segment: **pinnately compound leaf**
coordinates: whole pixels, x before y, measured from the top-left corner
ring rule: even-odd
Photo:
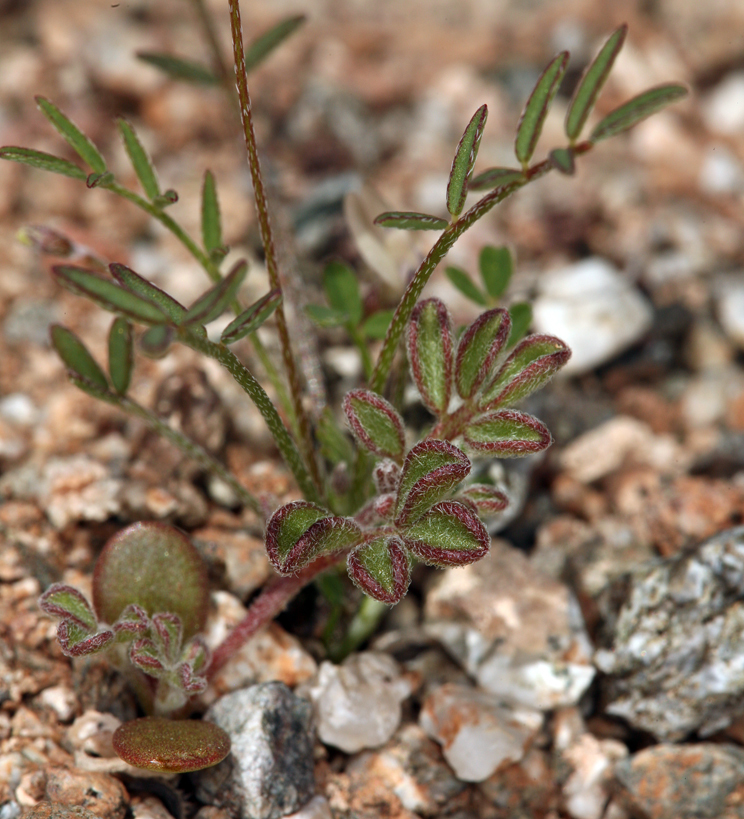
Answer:
[[[89,632],[95,631],[98,625],[96,616],[86,598],[78,589],[63,583],[55,583],[46,590],[39,600],[39,607],[47,614],[54,617],[71,620],[81,627]]]
[[[627,25],[623,24],[613,32],[603,45],[595,58],[589,65],[575,89],[568,107],[565,122],[565,133],[573,144],[577,140],[602,88],[623,45],[627,32]]]
[[[71,292],[89,298],[104,309],[143,324],[160,324],[167,322],[167,317],[159,306],[120,286],[114,282],[91,273],[83,268],[67,265],[54,266],[52,272],[60,283]]]
[[[374,224],[384,227],[411,230],[442,230],[448,227],[448,221],[432,215],[416,212],[386,212],[381,214],[374,219]]]
[[[154,66],[174,79],[181,80],[195,84],[210,85],[219,85],[219,80],[211,70],[198,63],[162,53],[140,51],[136,53],[136,57],[140,60]]]
[[[469,458],[459,449],[448,442],[437,439],[427,439],[414,446],[408,453],[403,466],[399,485],[395,516],[396,525],[402,528],[411,524],[427,510],[455,488],[469,473],[471,466]]]
[[[366,542],[349,554],[347,561],[347,571],[354,584],[367,595],[389,605],[394,605],[405,595],[410,581],[410,559],[399,537],[382,535]]]
[[[44,97],[38,96],[36,100],[39,109],[76,153],[97,173],[105,173],[107,169],[106,163],[99,151],[88,137],[75,125],[52,103]]]
[[[207,253],[211,253],[222,246],[222,236],[221,217],[215,180],[211,171],[206,170],[202,188],[201,211],[201,221],[203,244]]]
[[[441,567],[466,565],[479,560],[487,554],[490,546],[490,538],[484,526],[476,515],[465,505],[456,501],[442,501],[434,506],[405,531],[404,540],[406,547],[418,558],[427,564]]]
[[[131,124],[125,118],[119,118],[117,122],[118,128],[133,167],[145,193],[150,200],[154,200],[161,194],[156,174],[150,158]]]
[[[109,365],[109,372],[114,389],[121,395],[125,395],[129,387],[134,362],[133,345],[133,327],[125,318],[117,317],[111,326],[108,343]]]
[[[474,114],[465,130],[456,150],[450,173],[446,196],[448,212],[456,218],[461,212],[464,206],[468,190],[468,185],[478,152],[488,113],[487,107],[484,103]]]
[[[445,274],[455,288],[472,301],[477,304],[483,307],[488,306],[488,301],[485,294],[481,291],[466,272],[459,268],[454,266],[448,266],[445,270]]]
[[[286,18],[260,36],[246,48],[245,59],[246,71],[250,71],[258,65],[279,45],[304,23],[306,18],[303,14]]]
[[[0,147],[0,159],[4,159],[47,171],[59,174],[83,181],[87,179],[87,173],[71,162],[44,152],[22,147],[12,146]]]
[[[484,389],[481,408],[491,410],[514,404],[523,399],[544,385],[570,358],[572,352],[565,343],[556,337],[540,334],[536,334],[528,337],[518,344],[503,364],[491,383]]]
[[[519,121],[515,143],[515,153],[518,160],[525,168],[532,157],[542,130],[548,111],[568,64],[569,54],[564,51],[557,55],[546,68],[541,75],[526,104]]]
[[[355,546],[362,538],[361,529],[352,519],[334,516],[320,507],[305,501],[295,501],[279,508],[272,516],[267,524],[265,538],[267,552],[271,563],[278,572],[284,575],[293,574],[322,554],[338,551]]]
[[[343,409],[352,432],[362,445],[378,456],[390,458],[400,462],[404,453],[405,438],[403,422],[400,416],[393,406],[380,395],[365,389],[356,389],[347,393],[343,401]]]
[[[111,274],[124,288],[158,306],[171,320],[176,326],[182,322],[186,314],[186,308],[165,292],[123,264],[113,262],[109,267]]]
[[[274,312],[281,302],[283,297],[280,290],[276,289],[270,291],[260,299],[239,314],[225,329],[221,335],[221,342],[227,345],[234,343],[247,335],[256,331]]]
[[[456,499],[464,502],[472,506],[480,516],[491,516],[500,512],[507,508],[509,504],[509,499],[507,495],[492,485],[482,484],[471,484],[457,494]]]
[[[505,346],[510,334],[511,322],[508,311],[502,308],[495,308],[481,314],[465,331],[459,341],[455,363],[455,382],[459,396],[469,400],[489,376],[497,358]]]
[[[450,315],[444,304],[439,299],[428,299],[418,303],[412,312],[406,335],[406,345],[411,372],[423,402],[433,413],[440,415],[447,410],[451,398],[454,345]]]
[[[469,424],[465,431],[465,443],[475,452],[485,453],[500,457],[519,457],[546,449],[552,442],[552,437],[546,427],[534,417],[515,410],[502,410],[484,415]]]
[[[69,371],[107,391],[109,387],[107,379],[104,373],[85,346],[74,333],[62,326],[54,324],[50,330],[52,345]]]
[[[188,310],[183,320],[184,325],[201,325],[209,323],[221,315],[228,307],[231,301],[235,298],[248,270],[248,264],[244,259],[235,264],[231,271],[221,280],[200,297]]]
[[[468,188],[471,191],[493,190],[513,183],[522,181],[524,177],[523,171],[509,168],[497,167],[488,169],[479,174],[471,179]]]
[[[589,140],[594,143],[626,131],[646,118],[667,106],[682,99],[688,95],[688,90],[685,86],[678,84],[666,84],[646,91],[630,100],[605,116],[594,129]]]

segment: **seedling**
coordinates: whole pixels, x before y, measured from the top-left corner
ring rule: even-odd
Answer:
[[[42,597],[43,610],[61,618],[60,643],[68,655],[105,651],[118,666],[126,655],[135,671],[130,675],[145,709],[155,715],[178,712],[250,636],[277,614],[303,585],[345,560],[350,579],[374,602],[364,603],[344,645],[349,650],[370,633],[383,607],[398,602],[407,590],[415,561],[437,566],[461,566],[485,556],[491,540],[481,519],[504,510],[509,499],[493,486],[469,482],[472,458],[520,456],[543,451],[552,441],[546,426],[514,406],[540,387],[570,358],[568,346],[550,335],[528,335],[529,305],[500,306],[511,275],[511,258],[505,249],[485,248],[480,259],[481,287],[456,267],[447,269],[450,280],[486,310],[459,334],[445,305],[435,299],[419,300],[430,276],[460,236],[499,203],[552,171],[573,175],[577,159],[605,138],[619,134],[688,93],[682,85],[669,84],[644,92],[602,118],[586,139],[581,134],[627,33],[625,25],[614,31],[585,72],[569,104],[565,124],[567,143],[533,164],[533,156],[549,110],[568,66],[568,52],[559,53],[542,73],[523,110],[515,135],[515,166],[474,171],[489,112],[483,104],[471,118],[455,151],[441,215],[400,211],[381,213],[375,223],[388,228],[439,233],[391,315],[366,316],[357,276],[351,268],[335,262],[325,270],[324,287],[329,306],[315,305],[308,312],[318,324],[345,327],[362,354],[366,382],[343,397],[342,412],[357,448],[336,426],[334,408],[324,407],[316,424],[308,415],[283,303],[285,297],[258,156],[246,70],[300,23],[296,18],[284,22],[244,53],[239,0],[228,0],[238,103],[270,285],[268,293],[249,307],[240,303],[240,290],[248,265],[242,260],[223,273],[225,250],[215,177],[205,172],[201,203],[202,235],[194,239],[166,212],[178,193],[163,188],[132,124],[120,120],[119,131],[145,196],[120,184],[94,144],[51,102],[39,97],[38,107],[87,167],[22,146],[1,148],[0,157],[68,176],[122,197],[154,217],[182,243],[211,279],[213,285],[188,308],[123,264],[69,263],[53,268],[58,284],[115,315],[109,339],[107,373],[70,330],[55,325],[51,339],[74,385],[140,419],[230,485],[239,501],[263,516],[265,499],[254,496],[215,458],[129,395],[137,345],[145,355],[165,355],[172,344],[183,344],[222,364],[259,410],[303,498],[275,509],[266,523],[266,548],[279,577],[269,582],[209,662],[198,635],[205,608],[203,577],[183,536],[157,524],[134,524],[106,547],[96,569],[92,607],[71,587],[54,586]],[[194,766],[192,747],[210,748],[198,761],[208,765],[227,752],[223,739],[200,736],[194,722],[181,722],[175,749],[161,723],[147,722],[124,725],[115,741],[119,754],[138,765],[162,753],[161,770]],[[416,441],[406,428],[388,384],[398,348],[404,339],[410,375],[434,421]],[[204,29],[213,48],[213,67],[196,66],[171,55],[142,55],[149,63],[190,82],[221,83],[231,95],[230,78],[207,16]],[[278,408],[231,345],[249,336],[279,398]],[[138,554],[128,565],[158,568],[122,593],[120,555],[130,548]],[[279,367],[270,359],[256,332],[272,316],[282,349]],[[69,241],[38,230],[27,235],[41,247],[52,244],[72,261],[75,249]],[[229,310],[236,314],[217,342],[210,339],[205,326]],[[369,349],[369,339],[385,334],[375,359]],[[176,587],[186,591],[175,598],[161,595]],[[469,208],[468,196],[483,193]]]

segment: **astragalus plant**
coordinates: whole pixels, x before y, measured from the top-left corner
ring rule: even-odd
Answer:
[[[530,317],[523,304],[509,309],[499,304],[510,274],[510,260],[503,250],[489,249],[481,259],[482,290],[457,268],[447,271],[454,283],[487,308],[466,328],[458,328],[441,300],[420,298],[432,274],[459,237],[497,204],[550,172],[573,175],[577,159],[603,140],[624,131],[687,93],[683,85],[671,84],[650,89],[606,115],[584,136],[586,123],[626,36],[625,25],[614,31],[584,73],[573,94],[565,120],[566,143],[536,162],[533,156],[550,107],[567,69],[569,53],[559,53],[544,69],[526,103],[516,129],[514,166],[474,170],[489,111],[484,104],[473,114],[454,153],[441,214],[385,212],[375,222],[390,229],[431,231],[436,237],[395,308],[375,360],[360,329],[367,320],[355,272],[340,263],[327,270],[324,283],[330,306],[309,311],[317,322],[345,326],[365,355],[366,382],[344,395],[341,409],[356,446],[334,426],[334,407],[311,419],[303,402],[303,385],[285,311],[283,274],[280,270],[255,137],[246,70],[299,23],[296,18],[282,23],[245,53],[238,0],[228,0],[239,116],[243,131],[270,286],[264,297],[246,307],[239,299],[248,264],[239,260],[227,272],[215,178],[206,170],[201,201],[201,237],[191,237],[166,211],[178,194],[163,189],[133,126],[122,118],[117,125],[142,191],[123,186],[91,140],[50,100],[38,98],[39,109],[79,158],[79,163],[24,147],[2,147],[0,157],[67,176],[118,195],[150,214],[182,242],[213,283],[194,303],[186,306],[122,263],[104,264],[92,258],[53,267],[59,285],[113,313],[105,370],[69,329],[54,325],[51,339],[76,387],[139,418],[229,484],[240,502],[267,517],[264,542],[277,575],[252,603],[246,617],[209,658],[197,632],[204,622],[155,596],[140,595],[126,602],[97,576],[94,609],[69,587],[54,587],[41,598],[46,611],[61,618],[60,643],[68,655],[106,649],[120,666],[127,659],[136,670],[135,685],[146,710],[158,715],[184,713],[187,702],[257,629],[275,616],[304,584],[345,560],[350,579],[369,597],[391,606],[405,595],[416,560],[438,567],[470,564],[488,553],[490,539],[482,519],[504,510],[509,499],[493,485],[469,481],[472,459],[484,456],[510,458],[543,451],[552,441],[543,423],[516,407],[568,361],[570,349],[551,335],[525,335]],[[184,345],[224,366],[260,412],[303,498],[270,510],[204,449],[129,396],[135,353],[162,357],[174,343]],[[405,427],[388,382],[399,345],[404,344],[410,376],[434,422],[416,439]],[[249,335],[272,379],[278,407],[231,345]],[[282,349],[280,361],[272,363],[255,332],[271,316]],[[148,549],[161,551],[157,566],[175,559],[166,544],[183,536],[146,527]],[[58,255],[74,254],[75,246],[50,231],[28,233],[43,248],[51,243]],[[184,61],[148,54],[149,60],[174,73],[188,73]],[[235,315],[215,342],[205,327],[228,311]],[[215,38],[215,78],[231,91]],[[161,568],[159,583],[168,584],[186,568],[174,562],[171,569]],[[187,608],[202,608],[204,588],[192,584]],[[144,745],[151,753],[153,732],[147,726]]]

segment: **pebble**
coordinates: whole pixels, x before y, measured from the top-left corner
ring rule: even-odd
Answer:
[[[494,539],[489,554],[475,565],[442,571],[426,598],[424,630],[440,642],[483,689],[513,703],[541,711],[576,703],[594,678],[595,670],[591,663],[592,649],[577,603],[567,586],[534,568],[525,556],[502,541]]]
[[[680,467],[684,465],[684,452],[671,435],[656,435],[647,424],[629,416],[621,416],[613,418],[577,438],[564,448],[559,457],[559,465],[575,480],[587,484],[605,477],[618,469],[628,460],[635,463],[648,464],[665,473],[680,471]]]
[[[333,819],[328,801],[325,797],[319,795],[312,798],[303,808],[296,812],[285,816],[284,819]]]
[[[730,194],[740,192],[744,186],[744,170],[735,155],[722,144],[718,144],[709,148],[705,153],[701,170],[699,183],[702,191],[710,195]]]
[[[258,632],[240,648],[210,681],[209,686],[201,697],[202,702],[209,705],[225,693],[239,689],[251,684],[274,681],[293,687],[312,678],[317,670],[317,663],[296,638],[286,632],[276,623],[272,622]],[[217,591],[212,593],[212,604],[208,621],[203,635],[210,649],[214,650],[245,615],[247,610],[237,598],[227,592]]]
[[[35,806],[27,815],[28,819],[100,819],[100,816],[86,807],[75,805],[68,805],[46,801],[42,801]],[[3,813],[1,819],[12,819],[12,814],[7,815]],[[0,809],[0,813],[5,806],[4,804]],[[20,816],[20,808],[16,816]]]
[[[562,373],[574,375],[589,372],[608,361],[639,340],[650,329],[653,318],[653,309],[647,300],[632,283],[607,261],[598,257],[592,257],[566,267],[547,272],[540,280],[540,292],[533,306],[533,326],[536,331],[557,336],[567,343],[572,351],[572,357],[562,369]]]
[[[647,748],[618,763],[615,769],[615,776],[622,789],[622,795],[633,816],[641,815],[650,819],[740,819],[744,814],[742,802],[744,778],[744,751],[741,747],[727,744],[701,743],[681,746],[662,744]]]
[[[299,690],[313,702],[318,735],[323,743],[339,748],[347,753],[355,753],[364,749],[376,748],[384,744],[393,736],[401,721],[401,704],[411,694],[411,684],[401,673],[399,666],[389,655],[379,652],[368,651],[353,654],[339,666],[327,661],[321,663],[317,676]]]
[[[435,816],[443,812],[448,802],[459,795],[466,786],[454,776],[452,770],[443,760],[438,745],[427,736],[421,727],[413,723],[402,728],[388,744],[378,751],[365,752],[351,760],[345,771],[352,779],[352,788],[361,787],[375,778],[398,798],[404,808],[417,815]]]
[[[585,732],[560,754],[562,759],[573,770],[563,785],[562,791],[566,810],[575,819],[603,819],[605,809],[613,786],[612,777],[616,763],[628,756],[627,747],[621,742],[611,739],[599,739],[591,734]]]
[[[73,689],[65,685],[55,685],[45,689],[41,693],[38,698],[41,704],[50,708],[54,711],[59,720],[63,722],[68,722],[74,717],[78,702],[77,695]]]
[[[744,636],[744,526],[715,535],[692,552],[647,563],[637,568],[630,578],[607,590],[608,602],[626,585],[630,585],[619,608],[606,607],[608,621],[594,662],[605,675],[602,679],[602,696],[607,714],[627,720],[635,728],[647,731],[662,741],[679,740],[694,732],[704,737],[727,727],[744,712],[741,649]]]
[[[122,481],[112,477],[104,465],[82,454],[63,458],[50,458],[44,466],[39,491],[41,505],[54,526],[60,529],[74,521],[104,521],[120,512],[121,508],[119,497],[122,487]]]
[[[454,684],[446,684],[434,690],[425,700],[420,717],[420,725],[427,734],[441,744],[444,756],[460,780],[474,782],[484,781],[503,765],[519,761],[542,726],[544,716],[539,711],[523,707],[506,707],[493,695],[465,686]]]
[[[0,399],[0,415],[5,420],[13,424],[21,426],[32,426],[38,421],[39,415],[39,411],[29,396],[22,393],[12,393]]]
[[[295,696],[282,682],[271,682],[256,685],[225,695],[207,710],[206,718],[216,723],[230,735],[232,751],[225,761],[196,774],[197,796],[203,802],[226,809],[244,819],[278,819],[301,808],[315,795],[312,730],[312,708],[307,701]]]
[[[118,779],[108,774],[82,771],[64,768],[52,768],[47,772],[46,783],[46,796],[54,803],[87,808],[102,819],[124,819],[128,809],[129,798],[126,789]]]
[[[744,282],[742,278],[744,272],[740,271],[733,276],[722,281],[719,285],[716,300],[717,313],[720,323],[728,338],[740,349],[744,349]]]
[[[707,96],[702,102],[701,109],[705,123],[709,129],[715,133],[733,136],[738,135],[744,130],[744,71],[733,71],[726,76]]]

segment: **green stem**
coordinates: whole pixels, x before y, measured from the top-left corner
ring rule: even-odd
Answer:
[[[235,72],[245,143],[254,191],[254,195],[259,225],[270,283],[273,289],[282,290],[277,255],[270,222],[267,199],[260,167],[252,115],[252,105],[248,87],[239,0],[228,0],[230,13]],[[281,303],[276,311],[276,320],[282,351],[283,363],[288,379],[294,412],[300,432],[299,444],[316,489],[315,495],[323,495],[320,473],[314,450],[309,419],[302,402],[302,391],[299,374],[292,351],[284,308]]]
[[[201,353],[216,360],[228,370],[238,384],[251,399],[263,417],[287,466],[291,471],[306,499],[318,503],[322,502],[294,441],[266,392],[251,373],[225,345],[212,342],[206,338],[181,330],[178,337],[182,342]]]
[[[331,660],[336,663],[340,662],[352,653],[375,633],[382,619],[389,610],[389,606],[371,597],[364,596],[357,611],[348,627],[343,639],[330,654]]]
[[[222,55],[222,51],[213,22],[212,18],[205,4],[204,0],[192,0],[210,49],[212,57],[212,65],[213,69],[220,79],[223,85],[229,88],[230,78],[229,73],[229,68],[225,62]]]
[[[351,323],[347,323],[345,327],[355,345],[359,351],[361,358],[366,381],[371,378],[373,372],[374,366],[369,350],[367,341],[362,334],[357,326]]]

